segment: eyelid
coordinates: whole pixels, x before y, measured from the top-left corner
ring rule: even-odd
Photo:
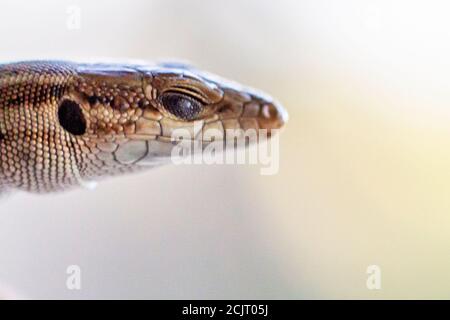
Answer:
[[[178,95],[186,99],[193,100],[198,103],[202,105],[205,105],[205,102],[196,95],[196,94],[191,91],[185,90],[167,90],[162,93],[161,96],[162,97],[166,94],[171,94]]]

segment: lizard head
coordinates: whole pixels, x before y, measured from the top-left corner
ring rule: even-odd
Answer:
[[[90,152],[109,165],[139,166],[153,164],[169,159],[174,147],[181,138],[190,141],[200,142],[206,145],[211,142],[224,141],[232,135],[235,140],[244,139],[243,131],[254,130],[257,136],[263,128],[269,136],[274,130],[282,127],[286,120],[286,114],[281,106],[265,95],[203,72],[178,66],[166,65],[153,67],[101,65],[80,65],[69,89],[60,101],[58,115],[60,125],[73,136],[80,140],[88,148]],[[188,133],[181,137],[177,136],[179,132]]]

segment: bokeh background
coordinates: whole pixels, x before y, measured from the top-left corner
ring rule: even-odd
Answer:
[[[291,119],[280,137],[280,172],[272,176],[260,176],[258,166],[165,166],[142,174],[106,180],[95,189],[43,196],[15,194],[0,202],[0,277],[4,295],[31,298],[178,298],[192,299],[241,298],[309,299],[330,298],[450,298],[450,39],[447,1],[256,0],[208,1],[80,1],[2,1],[0,7],[0,60],[59,58],[86,60],[108,58],[153,60],[182,59],[233,80],[267,91],[285,105]],[[75,264],[82,268],[82,290],[73,291],[66,289],[66,267]],[[367,290],[367,266],[378,265],[382,273],[382,290]],[[67,28],[71,5],[81,9],[80,29]]]

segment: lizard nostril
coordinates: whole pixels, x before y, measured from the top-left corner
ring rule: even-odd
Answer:
[[[58,114],[59,121],[62,127],[70,133],[74,135],[83,135],[86,131],[86,121],[82,112],[80,105],[76,102],[71,100],[66,99],[61,102],[59,107]]]
[[[262,108],[262,114],[265,118],[270,119],[274,118],[277,116],[278,112],[276,108],[271,104],[264,104]]]
[[[273,102],[271,103],[267,103],[262,106],[261,113],[261,117],[259,118],[259,122],[262,128],[271,129],[279,129],[284,126],[284,125],[288,119],[287,113],[280,104]]]

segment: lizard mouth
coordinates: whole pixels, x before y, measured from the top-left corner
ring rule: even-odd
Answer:
[[[188,154],[203,152],[213,143],[221,151],[225,152],[231,149],[240,149],[253,145],[270,138],[282,128],[287,120],[287,114],[279,104],[265,102],[261,104],[253,104],[245,105],[239,117],[233,117],[219,113],[209,119],[185,122],[164,118],[159,121],[158,132],[154,131],[155,124],[153,120],[140,120],[139,133],[130,136],[128,140],[118,146],[113,155],[117,161],[123,164],[155,165],[173,160],[180,155],[180,149],[189,150]]]

